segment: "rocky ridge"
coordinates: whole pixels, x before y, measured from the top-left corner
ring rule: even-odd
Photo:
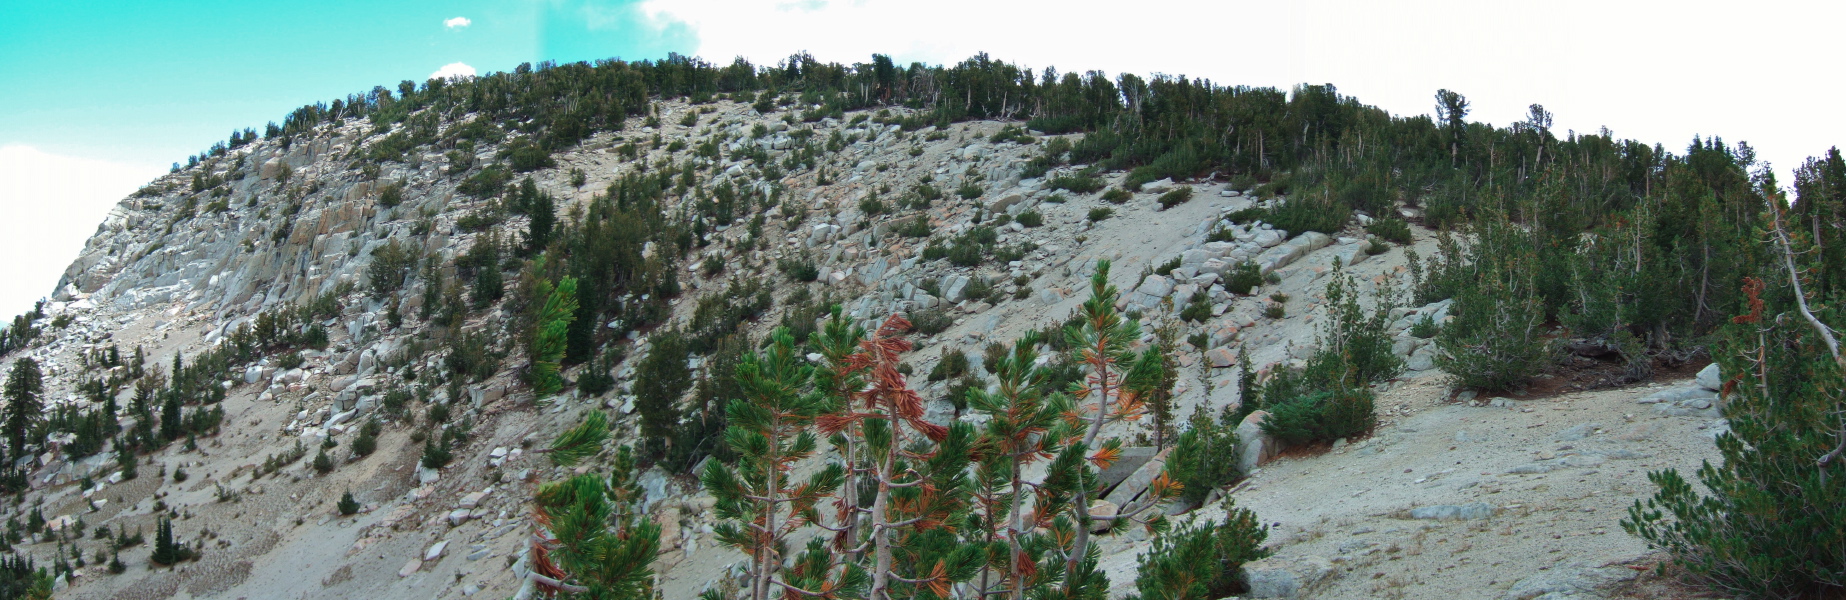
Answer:
[[[587,408],[610,409],[621,439],[637,436],[631,391],[635,357],[614,366],[618,387],[608,395],[534,398],[512,365],[454,396],[435,388],[429,401],[448,404],[473,433],[445,469],[422,469],[415,426],[387,426],[376,453],[319,476],[302,460],[264,478],[256,466],[298,444],[345,443],[393,389],[409,389],[416,374],[444,368],[417,315],[426,281],[411,275],[394,308],[361,289],[378,250],[392,244],[435,257],[445,271],[483,236],[460,223],[490,203],[459,192],[451,155],[425,149],[368,174],[353,159],[382,137],[368,122],[352,121],[286,146],[269,139],[160,179],[113,210],[59,284],[46,318],[70,320],[22,353],[46,363],[47,397],[88,407],[76,388],[84,354],[106,346],[141,347],[156,361],[209,349],[265,311],[333,296],[342,309],[326,321],[328,350],[302,352],[300,366],[265,357],[228,380],[224,432],[189,452],[176,446],[143,459],[142,478],[110,476],[108,452],[68,464],[49,454],[32,467],[33,499],[49,518],[81,518],[88,527],[151,529],[156,514],[177,514],[176,532],[205,547],[204,560],[171,570],[148,568],[145,546],[122,553],[129,572],[113,576],[94,563],[60,595],[88,598],[510,596],[521,593],[531,521],[526,501],[532,483],[562,474],[529,452]],[[1321,291],[1336,267],[1355,276],[1366,298],[1399,284],[1404,252],[1368,241],[1357,221],[1335,236],[1225,220],[1260,201],[1219,181],[1153,182],[1121,204],[1047,187],[1076,166],[1022,176],[1043,145],[990,140],[1006,123],[972,122],[908,133],[869,119],[792,125],[758,116],[748,106],[723,101],[703,106],[660,102],[661,125],[596,135],[530,175],[567,216],[622,175],[668,161],[703,164],[700,185],[732,184],[780,193],[757,245],[743,217],[706,234],[709,245],[681,258],[684,297],[674,301],[670,323],[691,320],[697,298],[750,278],[770,281],[778,308],[798,287],[832,294],[853,318],[872,325],[888,314],[940,309],[953,320],[942,332],[921,337],[909,362],[926,373],[946,347],[968,351],[1060,322],[1085,298],[1085,281],[1100,258],[1115,262],[1112,279],[1148,333],[1166,327],[1182,332],[1176,415],[1236,402],[1235,364],[1240,347],[1258,368],[1305,359],[1326,313]],[[1256,475],[1228,494],[1276,524],[1278,558],[1251,567],[1258,597],[1453,596],[1438,580],[1462,571],[1513,598],[1593,597],[1632,577],[1606,576],[1610,564],[1638,560],[1645,550],[1617,530],[1596,560],[1553,567],[1445,558],[1442,563],[1387,549],[1466,528],[1452,538],[1518,556],[1533,532],[1610,531],[1619,506],[1648,490],[1620,462],[1685,468],[1710,455],[1716,395],[1694,388],[1646,389],[1646,412],[1629,405],[1629,390],[1537,400],[1452,401],[1433,362],[1434,344],[1409,334],[1418,319],[1446,319],[1448,303],[1399,309],[1392,328],[1411,372],[1384,387],[1379,433],[1318,456],[1282,458],[1252,430],[1241,458]],[[685,475],[654,470],[643,476],[652,518],[663,526],[660,582],[666,598],[690,598],[735,568],[740,555],[713,545],[708,499]],[[836,133],[851,141],[824,157],[822,168],[771,180],[751,162],[708,158],[658,145],[630,159],[619,148],[652,137],[722,143],[725,156],[761,149],[774,160]],[[895,233],[914,218],[926,218],[936,240],[974,231],[999,213],[1011,220],[995,229],[996,245],[1018,250],[1016,259],[965,267],[922,257],[928,240]],[[867,214],[867,199],[890,198],[926,176],[945,191],[975,185],[976,195]],[[1134,557],[1148,542],[1126,533],[1102,538],[1115,596],[1132,592]],[[1126,464],[1110,501],[1133,499],[1161,459],[1151,454]],[[1242,260],[1254,260],[1267,280],[1248,296],[1230,293],[1222,280]],[[811,256],[819,272],[813,283],[791,282],[770,270],[777,260]],[[937,421],[956,418],[943,397],[950,384],[917,379]],[[509,316],[493,309],[473,317],[463,330],[497,332]],[[1177,315],[1196,293],[1206,297],[1211,317],[1189,324]],[[1542,438],[1560,424],[1534,415],[1588,412],[1555,438]],[[332,505],[347,490],[364,505],[358,516],[338,517]],[[1156,198],[1184,185],[1195,198],[1167,209]],[[188,191],[194,175],[224,178],[207,193]],[[1522,482],[1582,476],[1552,492]],[[1360,501],[1309,505],[1291,500],[1304,494]],[[1347,469],[1392,474],[1373,483],[1339,474]],[[1424,466],[1449,454],[1470,462],[1465,468]],[[628,357],[645,356],[649,336],[636,333]],[[385,203],[387,182],[402,182],[401,204]],[[478,147],[472,162],[493,162],[499,147]],[[707,257],[730,266],[708,277],[699,266]],[[55,545],[40,541],[25,549],[48,560]],[[1107,433],[1130,439],[1146,430],[1134,424]],[[1415,228],[1416,247],[1428,253],[1432,234]],[[164,472],[183,468],[193,479],[173,483]],[[775,323],[764,319],[746,326],[760,335]],[[523,231],[524,217],[513,216],[501,227]],[[691,111],[700,125],[675,125]]]

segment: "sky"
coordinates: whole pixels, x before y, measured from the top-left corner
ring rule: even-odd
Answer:
[[[660,58],[672,51],[726,64],[735,55],[768,65],[803,49],[826,61],[860,62],[877,51],[907,62],[953,63],[980,51],[1031,68],[1199,76],[1221,84],[1289,87],[1301,83],[1331,83],[1359,100],[1404,115],[1432,113],[1434,90],[1445,88],[1465,93],[1474,108],[1469,119],[1504,125],[1523,118],[1529,104],[1540,103],[1556,116],[1554,131],[1603,129],[1681,152],[1694,135],[1749,142],[1787,184],[1800,161],[1846,140],[1846,113],[1836,109],[1846,84],[1830,67],[1839,51],[1832,28],[1846,19],[1846,3],[1775,0],[1752,2],[1577,0],[1525,3],[1442,0],[1249,0],[1100,2],[1084,0],[455,0],[419,2],[332,0],[305,3],[173,0],[150,2],[0,0],[0,255],[35,258],[0,261],[0,313],[15,314],[49,292],[103,215],[125,194],[235,130],[279,120],[295,107],[401,81],[509,70],[521,62]]]

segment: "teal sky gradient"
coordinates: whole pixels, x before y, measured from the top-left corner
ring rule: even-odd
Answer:
[[[522,62],[654,58],[696,51],[697,38],[684,24],[650,22],[635,1],[553,0],[410,2],[331,0],[316,2],[189,1],[181,2],[0,2],[0,145],[23,144],[54,153],[139,164],[165,165],[200,151],[244,127],[258,128],[299,106],[409,79],[421,82],[443,65],[462,61],[482,73],[510,69]],[[443,21],[457,16],[471,20],[467,27],[446,28]]]

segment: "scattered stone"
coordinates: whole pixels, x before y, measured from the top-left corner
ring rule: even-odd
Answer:
[[[1205,352],[1205,357],[1209,362],[1213,368],[1229,368],[1236,364],[1235,356],[1227,347],[1217,347]]]
[[[1613,567],[1565,569],[1542,571],[1515,582],[1503,596],[1508,600],[1532,600],[1543,598],[1550,600],[1564,600],[1574,598],[1599,597],[1599,592],[1635,578],[1638,572],[1621,566]]]
[[[1239,472],[1248,474],[1271,459],[1280,452],[1279,442],[1262,430],[1261,423],[1270,414],[1262,410],[1256,410],[1249,415],[1235,428],[1239,443],[1238,456]]]
[[[1722,380],[1719,367],[1716,363],[1712,363],[1697,373],[1695,380],[1700,387],[1713,392],[1717,392],[1721,390]]]
[[[449,543],[449,540],[442,540],[431,545],[425,552],[422,558],[422,562],[434,562],[443,556]]]
[[[1242,570],[1250,589],[1249,598],[1300,598],[1309,596],[1324,583],[1330,580],[1335,573],[1332,563],[1323,557],[1309,555],[1293,557],[1270,557],[1244,564]]]
[[[1560,432],[1554,436],[1554,441],[1564,442],[1581,440],[1593,434],[1602,427],[1596,423],[1585,422],[1571,427],[1565,430]]]
[[[1495,512],[1497,508],[1485,503],[1474,503],[1465,505],[1435,505],[1415,508],[1410,511],[1411,518],[1416,519],[1439,520],[1471,520],[1491,517]]]

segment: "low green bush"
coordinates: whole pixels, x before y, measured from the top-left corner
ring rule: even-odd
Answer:
[[[1412,324],[1409,330],[1410,335],[1417,338],[1426,339],[1434,338],[1439,332],[1438,326],[1431,315],[1424,315]]]
[[[1088,194],[1104,188],[1104,184],[1101,179],[1085,173],[1055,177],[1047,182],[1046,187],[1051,190],[1066,190],[1076,194]]]
[[[1180,495],[1181,500],[1195,506],[1204,501],[1212,490],[1236,481],[1242,474],[1237,471],[1237,462],[1225,458],[1235,455],[1239,443],[1234,430],[1239,423],[1231,421],[1233,412],[1222,412],[1216,420],[1210,417],[1201,406],[1195,409],[1188,421],[1188,428],[1179,435],[1166,463],[1167,474],[1183,486]]]
[[[1194,191],[1190,186],[1181,186],[1163,194],[1157,199],[1163,210],[1172,208],[1188,201],[1193,197]]]
[[[1264,432],[1289,445],[1323,442],[1360,435],[1370,430],[1376,423],[1373,394],[1368,388],[1355,388],[1343,390],[1318,391],[1267,404],[1266,408],[1270,413],[1261,426]]]
[[[953,319],[946,311],[939,309],[930,309],[913,313],[909,319],[915,329],[920,333],[927,335],[933,335],[943,332],[953,325]]]
[[[1136,591],[1138,600],[1188,600],[1237,596],[1250,590],[1241,568],[1244,564],[1269,556],[1271,552],[1263,547],[1268,532],[1251,510],[1234,507],[1228,496],[1225,501],[1226,514],[1221,522],[1198,525],[1187,523],[1177,529],[1154,538],[1152,546],[1137,559]]]
[[[966,374],[970,366],[970,362],[967,356],[961,351],[957,349],[952,349],[944,352],[940,359],[927,376],[928,381],[935,382],[960,377]]]
[[[1239,295],[1248,295],[1258,286],[1263,283],[1263,277],[1259,266],[1251,260],[1244,260],[1235,265],[1224,277],[1224,286],[1226,290]]]
[[[1410,244],[1413,239],[1408,224],[1403,220],[1394,216],[1382,219],[1375,220],[1365,227],[1366,231],[1382,239],[1398,244]]]

